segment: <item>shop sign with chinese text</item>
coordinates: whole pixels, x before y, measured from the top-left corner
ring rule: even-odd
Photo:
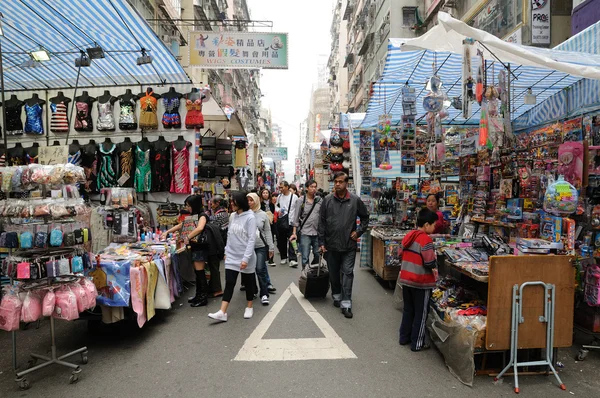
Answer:
[[[212,68],[283,69],[288,69],[288,38],[287,33],[232,32],[194,31],[189,34],[189,56],[190,66],[196,66],[204,68]]]
[[[551,41],[550,31],[551,17],[551,0],[531,0],[531,30],[532,38],[531,43],[534,45],[550,45]]]
[[[265,158],[271,158],[275,161],[288,160],[288,148],[286,147],[264,147],[266,148],[261,148],[261,153],[264,159]]]

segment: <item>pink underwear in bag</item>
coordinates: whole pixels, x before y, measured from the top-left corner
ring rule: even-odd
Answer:
[[[87,310],[88,301],[87,292],[86,294],[84,287],[77,283],[73,283],[75,284],[70,284],[69,287],[74,294],[75,294],[77,302],[77,308],[79,313],[83,312],[86,308]]]
[[[27,294],[23,302],[21,313],[21,320],[27,323],[34,322],[42,317],[42,301],[38,294],[30,291]]]
[[[96,307],[96,298],[98,295],[97,289],[94,283],[89,280],[90,279],[84,278],[83,278],[80,283],[84,288],[86,294],[87,300],[87,309],[91,309],[95,307]]]
[[[22,304],[17,294],[10,292],[5,295],[0,303],[0,329],[7,331],[15,331],[19,329],[20,317],[21,312]]]
[[[43,316],[51,316],[54,310],[55,306],[55,301],[56,299],[55,294],[53,290],[49,290],[47,294],[45,296],[42,303],[42,312]]]
[[[59,290],[55,293],[56,299],[55,308],[52,316],[57,319],[70,320],[79,319],[79,313],[77,305],[77,299],[74,293],[67,287]]]

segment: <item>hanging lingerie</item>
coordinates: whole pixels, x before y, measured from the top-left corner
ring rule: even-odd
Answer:
[[[152,178],[151,167],[150,158],[151,160],[151,149],[144,151],[140,147],[136,145],[136,153],[135,160],[136,164],[135,179],[135,186],[136,192],[149,192],[151,189]]]
[[[86,177],[86,181],[84,187],[86,192],[91,193],[97,193],[97,184],[96,186],[97,180],[96,178],[97,174],[97,152],[98,151],[94,150],[93,154],[89,153],[85,148],[81,154],[81,166],[83,167]]]
[[[76,109],[76,116],[75,123],[74,127],[76,131],[89,132],[93,131],[93,125],[91,113],[91,108],[90,103],[79,101],[75,103]]]
[[[181,128],[181,117],[179,111],[180,101],[178,97],[168,98],[164,96],[163,102],[165,109],[162,119],[162,123],[165,128]]]
[[[154,192],[167,192],[170,190],[171,178],[170,165],[171,167],[170,145],[167,145],[163,150],[155,148],[153,167],[153,174],[152,179]]]
[[[186,128],[190,129],[203,128],[204,126],[204,120],[202,112],[202,103],[201,99],[199,99],[192,101],[188,99],[186,102],[186,106],[187,112],[186,116],[185,121]]]
[[[102,103],[98,102],[98,110],[97,131],[115,131],[115,121],[113,111],[113,106],[110,102]]]
[[[192,144],[187,141],[185,146],[182,150],[177,150],[174,142],[172,145],[172,155],[171,153],[172,161],[173,177],[171,181],[171,186],[170,193],[190,193],[191,189],[190,178],[189,159],[190,155],[189,148]]]
[[[110,149],[111,150],[105,151],[104,148],[104,144],[100,144],[99,147],[100,154],[99,157],[99,166],[97,174],[97,188],[99,189],[113,187],[117,186],[117,172],[116,167],[117,165],[115,157],[116,150],[116,146],[114,143]]]
[[[63,102],[58,103],[50,103],[51,115],[50,127],[50,131],[56,133],[64,133],[69,131],[68,119],[67,116],[67,105]]]
[[[147,129],[154,129],[158,128],[157,109],[157,100],[153,95],[152,97],[153,92],[152,91],[143,96],[140,100],[140,119],[139,124],[140,128]]]
[[[132,98],[128,100],[121,100],[120,105],[119,128],[122,130],[137,130],[137,121],[135,113],[135,102]]]
[[[133,152],[135,147],[133,146],[127,150],[122,150],[119,154],[119,180],[125,175],[129,176],[126,181],[119,186],[132,188],[134,184],[134,157]]]
[[[23,123],[21,118],[22,110],[22,103],[15,106],[11,106],[7,104],[6,109],[6,131],[8,135],[18,135],[23,134]]]
[[[32,106],[25,104],[26,120],[24,130],[25,133],[30,134],[35,134],[40,135],[44,134],[44,131],[42,121],[42,109],[41,104],[37,103]]]

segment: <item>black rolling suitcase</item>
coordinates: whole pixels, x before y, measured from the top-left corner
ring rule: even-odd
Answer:
[[[303,270],[299,279],[299,289],[306,298],[311,298],[315,297],[322,298],[326,298],[329,288],[329,272],[326,264],[323,259],[322,254],[318,264],[312,264],[308,266]]]

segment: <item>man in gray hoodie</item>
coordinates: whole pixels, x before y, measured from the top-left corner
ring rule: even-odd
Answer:
[[[360,198],[347,190],[349,176],[341,171],[334,175],[334,192],[326,196],[320,210],[320,220],[318,231],[320,250],[324,253],[328,265],[333,299],[335,307],[341,307],[342,312],[346,318],[352,318],[352,290],[357,244],[358,239],[366,231],[369,221],[369,214],[367,208]],[[355,221],[360,218],[360,225]]]
[[[246,288],[247,307],[244,314],[244,319],[250,319],[253,315],[253,300],[256,289],[256,263],[255,244],[257,227],[254,212],[250,210],[246,193],[237,191],[232,193],[231,198],[233,212],[230,217],[227,240],[227,244],[225,248],[225,276],[226,284],[220,310],[215,313],[207,314],[211,318],[223,322],[227,322],[227,309],[231,300],[238,276],[241,272],[242,281]]]

